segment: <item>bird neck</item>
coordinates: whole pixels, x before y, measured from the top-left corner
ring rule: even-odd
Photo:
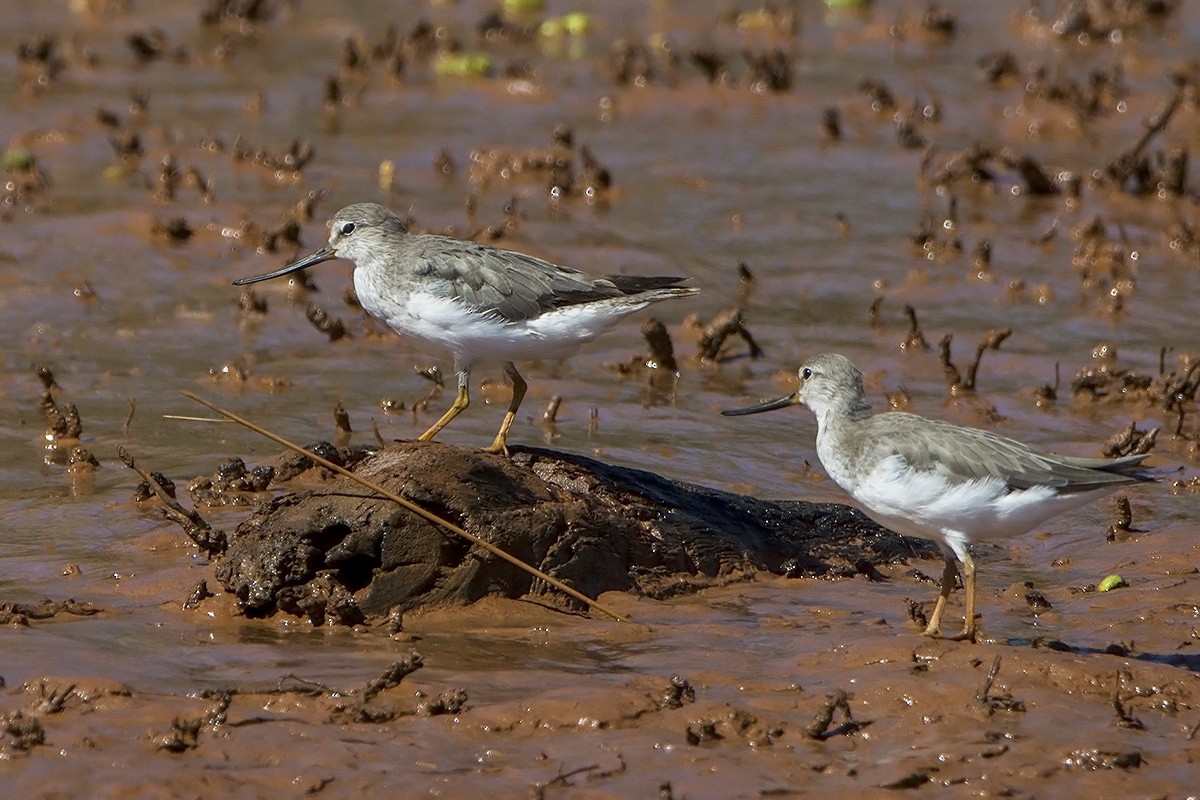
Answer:
[[[861,394],[849,396],[830,404],[826,409],[824,416],[831,420],[835,419],[841,421],[857,421],[870,417],[872,413],[872,408],[866,397]]]
[[[826,405],[817,412],[818,430],[820,435],[824,435],[830,431],[844,430],[848,424],[868,419],[873,415],[870,403],[862,394],[833,402]]]

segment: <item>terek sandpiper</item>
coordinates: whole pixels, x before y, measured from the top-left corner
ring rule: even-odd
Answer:
[[[1025,533],[1046,520],[1130,484],[1153,480],[1140,465],[1145,454],[1112,459],[1070,457],[1039,452],[1016,440],[986,431],[902,412],[872,414],[859,369],[841,354],[820,354],[799,369],[800,387],[794,394],[747,408],[722,411],[727,416],[751,414],[799,404],[807,405],[817,416],[817,454],[828,475],[857,501],[869,517],[897,533],[934,541],[946,559],[939,596],[924,634],[941,638],[940,621],[961,564],[966,596],[965,624],[955,639],[975,640],[975,565],[968,548],[973,541],[1009,539]]]
[[[430,440],[469,405],[469,375],[477,361],[501,361],[514,389],[512,399],[495,440],[485,451],[507,453],[506,439],[527,387],[513,363],[517,359],[564,358],[615,325],[620,319],[655,302],[695,294],[699,289],[677,285],[685,278],[618,275],[596,277],[516,252],[439,235],[410,234],[396,214],[376,203],[357,203],[341,209],[330,221],[329,245],[277,271],[233,281],[237,286],[270,279],[337,257],[354,262],[353,283],[362,308],[427,353],[451,355],[459,387],[455,402],[419,439]]]

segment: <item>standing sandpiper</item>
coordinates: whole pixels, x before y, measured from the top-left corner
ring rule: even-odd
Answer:
[[[386,207],[368,202],[343,207],[329,222],[329,245],[277,271],[233,281],[236,286],[270,279],[338,257],[354,262],[353,282],[362,308],[427,353],[452,356],[459,389],[453,405],[419,439],[430,440],[469,405],[469,376],[476,361],[502,361],[514,393],[498,433],[486,452],[507,453],[506,438],[528,386],[513,365],[514,360],[567,357],[632,313],[659,301],[695,294],[699,289],[677,285],[685,278],[614,275],[596,277],[523,254],[444,236],[408,233],[402,221]]]
[[[968,550],[971,542],[1016,537],[1054,516],[1087,503],[1126,485],[1153,480],[1140,466],[1145,454],[1113,459],[1078,458],[1041,453],[1020,442],[985,431],[901,412],[873,415],[863,387],[861,372],[844,355],[823,354],[813,358],[799,369],[800,389],[791,395],[748,408],[723,411],[726,416],[751,414],[804,403],[817,415],[817,454],[828,475],[860,504],[869,517],[899,534],[930,540],[938,545],[946,561],[938,600],[924,633],[932,637],[975,640],[975,565]],[[958,636],[942,637],[939,621],[958,574],[955,558],[961,564],[966,594],[965,625]]]

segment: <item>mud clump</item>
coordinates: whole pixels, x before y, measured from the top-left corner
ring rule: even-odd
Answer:
[[[739,579],[758,571],[789,575],[854,574],[861,561],[897,561],[915,553],[913,547],[845,505],[761,500],[670,480],[644,471],[609,465],[584,457],[529,448],[516,449],[511,460],[436,443],[396,443],[357,464],[355,473],[378,483],[592,597],[613,589],[659,598]],[[321,488],[282,495],[265,504],[239,526],[215,574],[249,617],[283,612],[322,623],[355,624],[419,606],[468,603],[488,596],[531,597],[560,606],[570,601],[525,572],[340,476]]]

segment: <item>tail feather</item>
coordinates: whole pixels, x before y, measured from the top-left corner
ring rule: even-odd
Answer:
[[[672,288],[687,289],[689,294],[699,290],[688,287],[679,287],[678,284],[689,279],[685,277],[628,275],[619,274],[603,276],[624,294],[629,295],[659,289]]]
[[[1067,467],[1093,471],[1094,477],[1091,481],[1084,477],[1072,477],[1061,491],[1083,491],[1095,488],[1143,482],[1153,482],[1157,479],[1142,464],[1149,454],[1139,454],[1112,459],[1057,456],[1057,460]]]

